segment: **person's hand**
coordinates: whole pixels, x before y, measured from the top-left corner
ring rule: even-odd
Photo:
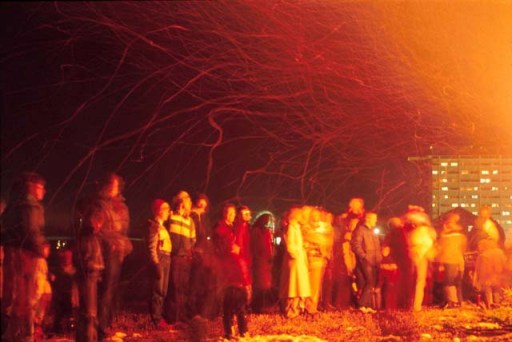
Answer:
[[[163,275],[162,269],[160,268],[158,264],[154,264],[153,267],[154,273],[156,280],[161,280],[161,279]]]
[[[252,287],[251,285],[247,285],[245,288],[247,300],[247,304],[249,304],[251,302],[252,298]]]
[[[238,244],[233,244],[231,250],[232,253],[235,254],[239,254],[240,252],[240,246],[236,245]]]

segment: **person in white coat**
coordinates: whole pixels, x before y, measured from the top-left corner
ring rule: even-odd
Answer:
[[[302,311],[306,310],[307,302],[310,298],[311,294],[311,290],[307,265],[307,257],[303,242],[303,238],[300,225],[301,217],[301,208],[292,208],[287,216],[284,226],[285,230],[284,234],[285,250],[282,267],[280,289],[280,297],[285,304],[284,313],[286,317],[291,318],[298,316]]]

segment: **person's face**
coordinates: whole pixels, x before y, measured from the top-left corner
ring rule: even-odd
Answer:
[[[46,192],[45,185],[41,183],[29,183],[28,187],[28,191],[30,195],[31,195],[38,201],[42,201],[44,198]]]
[[[251,211],[247,209],[243,209],[241,212],[241,216],[244,222],[249,222],[251,219]]]
[[[232,224],[233,224],[234,221],[236,216],[236,209],[233,207],[229,207],[227,210],[226,214],[226,218],[225,219],[227,223]]]
[[[50,247],[49,245],[45,245],[43,248],[43,254],[44,258],[48,258],[50,254]]]
[[[376,226],[377,222],[377,215],[375,214],[368,214],[365,219],[366,225],[370,228],[372,228]]]
[[[491,216],[491,212],[489,208],[487,207],[485,207],[480,209],[480,216],[483,218],[490,218]]]
[[[169,218],[170,212],[170,205],[167,203],[163,203],[160,208],[159,215],[158,214],[159,218],[163,221],[165,221]]]
[[[100,216],[96,215],[91,218],[91,223],[92,229],[94,234],[98,234],[100,232],[101,228],[104,223],[104,219]]]
[[[113,178],[111,183],[109,191],[109,195],[112,197],[115,197],[119,195],[120,193],[120,183],[118,178]]]
[[[350,201],[349,206],[350,211],[357,214],[360,213],[362,213],[364,209],[364,202],[361,200],[363,199],[355,198]]]
[[[204,199],[200,199],[197,203],[197,207],[200,211],[205,212],[207,211],[208,205],[207,201]]]
[[[60,254],[60,264],[63,266],[67,266],[72,264],[72,252],[68,250],[64,251]]]
[[[186,197],[188,198],[185,198],[184,203],[184,207],[186,212],[190,212],[192,208],[192,201],[190,197]]]

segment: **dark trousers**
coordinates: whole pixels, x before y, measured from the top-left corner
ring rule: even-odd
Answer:
[[[204,254],[193,258],[191,269],[190,292],[189,301],[191,304],[191,315],[193,316],[198,314],[205,318],[212,319],[219,316],[220,310],[220,301],[217,294],[218,288],[217,284],[218,280],[212,264],[213,255],[209,254]]]
[[[321,298],[322,298],[321,302],[324,309],[328,309],[333,306],[333,289],[334,285],[333,266],[333,261],[328,259],[326,266],[323,279],[322,290]]]
[[[223,323],[225,335],[227,337],[231,337],[232,333],[231,328],[233,324],[233,317],[236,316],[237,318],[239,334],[242,335],[246,333],[248,329],[247,326],[247,321],[245,316],[246,312],[247,294],[244,288],[240,287],[231,286],[224,289],[223,312]]]
[[[152,287],[150,306],[150,312],[153,322],[158,323],[162,318],[163,307],[164,301],[167,295],[169,283],[169,279],[171,264],[171,259],[170,255],[160,253],[159,258],[159,265],[156,267],[159,267],[160,278],[157,278],[156,271],[152,271],[151,277],[152,277]]]
[[[189,314],[188,302],[190,286],[190,276],[192,259],[191,257],[177,256],[172,256],[171,279],[169,286],[171,291],[168,296],[169,300],[168,300],[170,312],[167,314],[168,318],[171,322],[178,322],[176,321],[184,322],[188,320]]]
[[[4,255],[3,264],[2,296],[1,305],[2,317],[1,321],[2,331],[2,335],[7,329],[9,319],[13,313],[13,300],[15,291],[16,273],[17,266],[16,265],[16,254],[17,249],[10,247],[2,247]]]
[[[364,260],[357,260],[357,266],[361,271],[360,275],[361,279],[362,289],[361,297],[359,299],[359,307],[374,308],[373,299],[373,293],[377,283],[378,269],[376,265],[372,265]]]
[[[101,290],[100,299],[101,305],[99,308],[99,329],[101,334],[105,333],[105,330],[111,325],[117,304],[117,303],[114,299],[115,296],[119,295],[119,282],[123,260],[118,254],[109,251],[106,253],[105,264],[105,268],[100,289]]]
[[[85,278],[79,281],[79,292],[80,304],[78,322],[76,333],[76,341],[81,342],[87,342],[98,341],[98,285],[100,274],[98,273],[90,273],[85,276]]]

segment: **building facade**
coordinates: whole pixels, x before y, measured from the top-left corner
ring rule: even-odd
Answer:
[[[512,157],[497,156],[493,157],[485,156],[432,156],[431,161],[432,183],[432,216],[437,217],[450,210],[459,207],[463,208],[477,215],[481,205],[489,205],[492,210],[492,217],[500,223],[504,229],[507,236],[507,240],[512,238]]]

